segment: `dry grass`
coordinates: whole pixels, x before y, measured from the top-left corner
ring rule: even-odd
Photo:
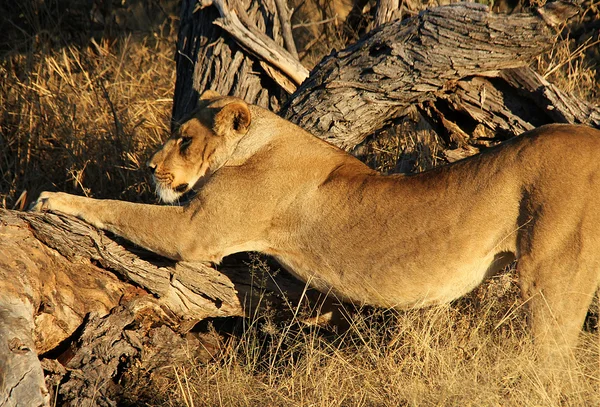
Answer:
[[[588,29],[598,24],[600,17],[600,9],[597,2],[590,0],[586,0],[581,3],[581,12],[570,23],[570,29],[566,29],[561,33],[562,41],[556,41],[551,51],[537,58],[536,68],[547,80],[556,85],[562,90],[595,104],[600,103],[600,32],[596,29]]]
[[[67,191],[97,197],[114,197],[137,201],[150,199],[150,190],[146,181],[145,161],[167,132],[175,78],[175,68],[172,56],[174,51],[174,38],[161,39],[152,37],[137,38],[127,34],[115,39],[91,39],[83,45],[72,43],[55,46],[44,41],[38,44],[32,37],[30,47],[22,51],[5,53],[0,66],[0,103],[2,107],[0,126],[0,206],[5,207],[23,206],[18,199],[25,190],[31,200],[43,189]]]
[[[464,300],[449,306],[404,313],[369,311],[353,314],[349,331],[338,335],[302,325],[297,319],[278,326],[265,314],[243,323],[239,330],[222,340],[222,350],[213,362],[172,367],[171,380],[162,386],[129,388],[128,399],[137,405],[218,406],[582,406],[600,405],[600,381],[597,334],[583,333],[578,366],[570,372],[573,380],[568,395],[557,396],[535,371],[532,350],[510,273],[484,286]],[[53,13],[24,9],[29,28],[10,38],[15,47],[3,50],[0,65],[0,207],[21,207],[44,189],[139,201],[153,200],[143,163],[168,131],[175,75],[173,58],[174,36],[117,33],[109,38],[78,35],[58,30],[64,25]],[[403,134],[401,125],[392,136],[370,145],[367,162],[383,171],[410,171],[427,169],[438,161],[435,146],[421,134]],[[592,37],[581,50],[560,44],[549,58],[540,59],[540,70],[569,92],[592,98],[598,98],[594,65],[585,57],[596,43]],[[28,199],[19,199],[26,190]]]
[[[417,112],[388,127],[377,137],[370,138],[360,149],[360,158],[372,168],[384,173],[406,173],[421,172],[442,164],[446,162],[440,152],[441,142],[438,135],[422,117]]]
[[[600,36],[597,35],[588,37],[579,43],[573,39],[568,37],[564,41],[556,42],[549,54],[539,57],[537,63],[537,70],[550,82],[557,85],[561,90],[585,100],[592,102],[596,102],[600,101],[600,95],[598,83],[598,68],[600,68],[600,54],[597,55],[597,59],[589,58],[589,53],[593,51],[597,53],[600,48]]]
[[[533,352],[512,274],[507,274],[484,286],[464,300],[452,305],[405,312],[363,310],[350,317],[351,326],[345,333],[331,334],[314,327],[306,327],[296,320],[280,325],[274,324],[268,316],[260,316],[250,321],[242,321],[237,333],[223,340],[221,351],[212,362],[201,364],[194,362],[173,368],[171,386],[138,392],[131,403],[161,406],[495,406],[584,406],[599,405],[598,352],[595,335],[587,334],[583,337],[579,357],[580,365],[570,371],[566,383],[571,390],[559,395],[559,385],[548,384],[547,379],[536,371]]]

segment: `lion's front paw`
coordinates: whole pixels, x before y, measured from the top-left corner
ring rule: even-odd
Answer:
[[[96,215],[98,205],[93,205],[96,201],[90,198],[73,195],[61,192],[46,192],[41,193],[36,202],[31,206],[30,210],[39,212],[48,211],[57,212],[61,214],[73,216],[83,220],[99,228],[103,228],[104,224],[100,221]]]
[[[37,200],[31,205],[30,210],[31,211],[38,212],[50,210],[50,201],[52,197],[55,193],[52,192],[44,191],[39,196]]]
[[[34,202],[29,210],[38,212],[45,211],[56,211],[68,213],[68,205],[65,205],[65,201],[64,196],[68,194],[57,192],[53,192],[43,191],[39,196],[35,203]]]

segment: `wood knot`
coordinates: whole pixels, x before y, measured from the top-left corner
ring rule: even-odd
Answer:
[[[20,338],[15,337],[10,340],[9,339],[8,345],[11,352],[22,355],[32,351],[30,347],[28,346],[23,342],[22,342]]]
[[[573,17],[579,13],[580,9],[578,5],[570,1],[562,0],[556,0],[558,1],[549,2],[544,6],[537,9],[538,13],[547,24],[552,27],[556,27],[566,22],[568,19]]]

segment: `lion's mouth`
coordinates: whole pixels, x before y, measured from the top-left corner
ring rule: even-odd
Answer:
[[[155,180],[156,193],[160,200],[166,203],[172,203],[179,200],[179,199],[187,189],[189,184],[185,183],[177,186],[176,187],[172,186],[170,182],[155,177],[154,182]]]
[[[183,184],[181,184],[175,187],[174,190],[179,193],[183,193],[187,191],[189,186],[188,182]]]

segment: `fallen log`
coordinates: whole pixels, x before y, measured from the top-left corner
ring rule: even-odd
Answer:
[[[72,400],[75,406],[94,397],[98,380],[112,383],[123,361],[137,358],[142,349],[141,339],[149,334],[151,323],[144,323],[140,329],[125,329],[132,321],[143,319],[168,327],[169,341],[188,331],[199,321],[209,317],[243,316],[263,304],[274,304],[281,309],[290,309],[306,296],[306,286],[282,272],[276,275],[250,275],[248,266],[235,260],[216,269],[210,265],[198,263],[175,263],[135,247],[120,239],[108,235],[75,218],[60,215],[27,213],[0,209],[0,308],[0,405],[31,406],[46,405],[48,394],[38,355],[47,356],[43,366],[61,380],[68,373],[56,374],[57,365],[50,360],[60,359],[70,373],[60,389],[62,402]],[[118,392],[112,385],[103,387],[105,400],[111,400]]]
[[[441,148],[448,161],[480,151],[480,134],[486,134],[490,145],[542,124],[554,122],[583,123],[600,127],[600,109],[559,91],[528,67],[533,59],[550,49],[557,36],[555,27],[577,13],[577,8],[568,2],[557,7],[552,3],[531,13],[505,15],[491,13],[486,6],[473,3],[452,5],[426,10],[411,18],[382,25],[342,51],[332,53],[321,61],[302,84],[283,104],[280,115],[329,142],[349,151],[394,121],[418,111],[446,143]],[[178,64],[178,81],[194,84],[182,93],[189,102],[186,106],[179,105],[176,94],[173,118],[180,118],[195,107],[194,97],[207,88],[244,98],[251,103],[257,101],[232,85],[223,87],[219,81],[212,83],[208,80],[215,68],[224,65],[203,58],[195,60],[193,73],[188,67],[193,60]],[[278,75],[299,77],[294,70],[284,69],[254,50],[253,43],[260,43],[263,37],[248,29],[243,39],[234,29],[227,29],[219,43],[234,49],[236,45],[248,51],[243,55],[260,63],[264,70],[264,77],[273,80]],[[186,44],[192,43],[198,30],[206,30],[207,21],[228,28],[235,12],[223,7],[224,1],[208,2],[194,17],[183,15],[192,24],[202,18],[198,28],[186,30]],[[377,24],[389,21],[397,5],[393,2],[379,2]],[[269,48],[278,52],[278,60],[292,58],[277,41],[271,41]],[[238,66],[232,59],[231,70],[225,78],[232,78]],[[464,112],[473,120],[468,123],[459,123]],[[210,47],[198,47],[198,54],[213,52]],[[245,26],[252,26],[252,18],[245,18]],[[460,134],[460,143],[453,142],[454,134]],[[238,13],[245,14],[238,4]],[[445,114],[445,110],[453,113],[452,117]],[[265,25],[261,19],[256,25]],[[277,106],[269,101],[271,109]]]
[[[525,120],[533,114],[530,104],[531,99],[537,102],[533,108],[547,108],[542,101],[526,96],[535,93],[552,93],[547,82],[537,79],[537,88],[516,86],[515,82],[496,83],[489,78],[506,78],[511,74],[503,74],[503,70],[521,68],[522,76],[535,77],[534,73],[526,67],[533,58],[549,49],[554,39],[554,31],[540,15],[522,14],[508,16],[490,13],[485,5],[466,3],[426,10],[415,17],[382,26],[346,49],[326,57],[282,108],[281,115],[327,141],[347,150],[352,150],[368,136],[381,129],[391,120],[405,115],[409,108],[443,100],[468,104],[470,99],[462,100],[466,96],[472,96],[473,91],[462,92],[473,78],[484,78],[485,88],[492,92],[513,93],[514,104],[487,105],[489,116],[506,116],[503,124],[486,121],[473,114],[474,119],[492,132],[508,131],[515,135],[534,127]],[[554,121],[561,116],[563,122],[600,125],[600,110],[574,98],[564,95],[559,100],[565,103],[553,104],[553,117],[546,117],[545,124]],[[587,112],[594,112],[591,116],[568,114],[574,107],[582,105]],[[556,20],[565,21],[574,11],[569,9],[565,14],[555,15]],[[484,100],[483,87],[478,83],[477,100]],[[554,8],[545,12],[545,16],[558,10]]]

